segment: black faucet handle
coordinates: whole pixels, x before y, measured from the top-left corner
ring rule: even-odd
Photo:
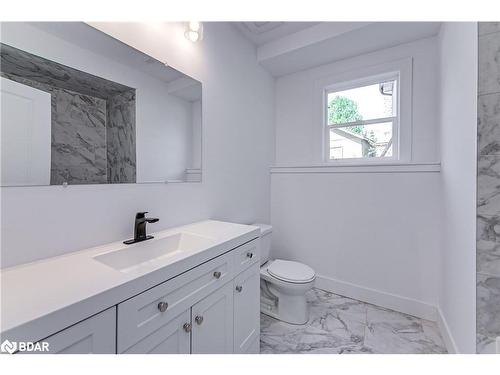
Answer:
[[[135,217],[136,219],[140,219],[145,218],[145,215],[149,212],[145,211],[147,212],[137,212]]]

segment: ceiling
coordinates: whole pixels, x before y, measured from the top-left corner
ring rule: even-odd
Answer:
[[[431,37],[439,34],[441,22],[233,22],[232,24],[249,40],[256,46],[257,61],[273,75],[277,77],[336,61],[368,53],[425,38]]]
[[[442,24],[438,22],[292,22],[262,21],[260,22],[229,22],[255,46],[257,61],[274,76],[277,77],[355,56],[437,35]],[[32,23],[36,27],[77,44],[85,48],[140,70],[166,82],[171,82],[183,77],[182,73],[108,36],[81,22]]]
[[[320,22],[284,22],[256,21],[254,22],[233,22],[234,26],[246,37],[256,45],[258,46],[275,40],[315,25]]]

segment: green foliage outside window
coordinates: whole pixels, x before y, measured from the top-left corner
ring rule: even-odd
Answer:
[[[328,124],[340,124],[358,121],[361,121],[363,118],[361,114],[359,113],[357,103],[351,99],[341,96],[336,96],[328,103]],[[354,126],[347,129],[350,131],[359,134],[363,134],[363,126]]]

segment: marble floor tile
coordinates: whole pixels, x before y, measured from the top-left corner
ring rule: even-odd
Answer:
[[[336,313],[339,317],[343,317],[347,319],[365,324],[366,322],[367,304],[359,301],[335,294],[318,289],[313,289],[307,296],[310,307],[313,310],[330,309],[334,309]]]
[[[476,339],[476,352],[479,354],[496,354],[496,343],[494,338],[486,336],[481,334],[477,334]]]
[[[365,329],[365,337],[364,346],[383,353],[406,354],[421,353],[446,353],[445,347],[435,323],[427,321],[408,315],[374,306],[369,306],[367,312],[367,325]]]
[[[283,353],[294,354],[302,353],[317,354],[348,354],[419,353],[442,353],[446,352],[440,333],[435,323],[417,318],[317,289],[308,292],[307,298],[310,305],[310,320],[304,325],[294,325],[282,322],[261,313],[261,353],[270,354],[279,354]]]

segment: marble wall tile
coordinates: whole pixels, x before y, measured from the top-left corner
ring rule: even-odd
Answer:
[[[500,154],[500,93],[496,93],[496,94],[482,95],[478,97],[478,153],[481,155],[487,155]]]
[[[500,213],[500,155],[482,155],[478,157],[477,178],[477,213],[481,215],[488,215],[492,216]]]
[[[0,43],[1,63],[1,76],[49,92],[52,97],[52,137],[51,184],[61,184],[66,181],[71,184],[106,183],[136,183],[136,173],[135,89],[78,70]]]
[[[483,353],[488,351],[497,336],[500,336],[500,154],[500,22],[479,23],[478,28],[479,35],[478,52],[479,65],[478,94],[478,158],[477,181],[477,247],[476,252],[477,258],[477,283],[476,312],[477,330],[476,347],[478,353]]]
[[[65,182],[72,184],[107,183],[106,132],[106,101],[101,99],[63,89],[54,89],[52,97],[51,166],[51,184],[61,184]]]
[[[485,342],[490,340],[484,338],[489,338],[493,339],[500,335],[500,277],[480,274],[477,274],[477,317],[476,315],[477,322],[476,329],[477,327],[478,341],[482,342],[484,347]]]
[[[109,183],[136,183],[136,138],[135,115],[135,91],[128,91],[109,98],[107,104],[108,114],[108,122],[106,130],[107,138],[107,157],[108,163],[107,170]]]
[[[51,184],[57,185],[67,182],[72,184],[107,183],[107,175],[106,135],[105,131],[106,119],[106,100],[89,96],[76,92],[51,86],[46,83],[34,81],[26,78],[6,73],[2,71],[1,76],[19,83],[47,92],[51,94]]]
[[[500,33],[491,33],[479,37],[479,50],[478,52],[479,62],[478,69],[479,67],[478,90],[478,94],[499,93],[500,91]]]
[[[489,216],[477,215],[477,271],[480,273],[498,276],[500,276],[500,216]]]
[[[483,35],[496,32],[500,32],[500,22],[479,22],[478,25],[478,31],[479,35]]]
[[[1,69],[4,73],[23,77],[29,77],[30,80],[56,87],[78,92],[87,95],[104,99],[131,90],[130,87],[66,66],[40,56],[35,55],[0,42]]]

